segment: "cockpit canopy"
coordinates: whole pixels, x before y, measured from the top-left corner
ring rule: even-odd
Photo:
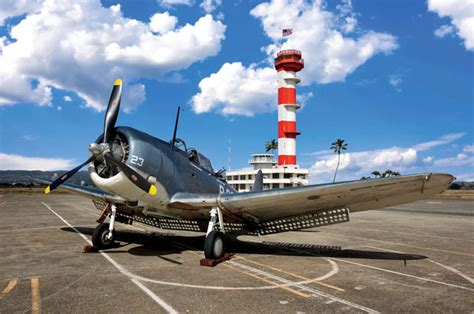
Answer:
[[[175,148],[177,148],[181,150],[186,153],[190,161],[202,168],[213,174],[215,174],[211,162],[208,158],[197,151],[196,149],[192,148],[187,148],[186,144],[182,139],[176,138],[175,143]]]

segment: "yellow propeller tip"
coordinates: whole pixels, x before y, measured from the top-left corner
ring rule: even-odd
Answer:
[[[156,187],[153,185],[151,185],[148,193],[151,195],[156,195],[157,191]]]
[[[120,79],[116,79],[114,85],[118,86],[116,85],[122,85],[122,80]]]
[[[51,186],[47,186],[45,189],[44,193],[47,194],[49,194],[51,192],[50,187]]]

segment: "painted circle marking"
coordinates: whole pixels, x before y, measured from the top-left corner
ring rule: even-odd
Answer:
[[[332,260],[328,258],[322,258],[327,261],[328,261],[331,266],[331,270],[326,274],[322,276],[312,279],[301,281],[275,285],[268,286],[250,287],[246,286],[240,287],[218,286],[209,286],[189,284],[157,280],[145,277],[140,276],[129,272],[129,275],[135,279],[140,281],[145,282],[163,285],[172,286],[191,288],[201,289],[216,290],[260,290],[275,289],[283,287],[289,287],[307,284],[315,282],[322,281],[331,277],[338,273],[339,269],[336,263]]]

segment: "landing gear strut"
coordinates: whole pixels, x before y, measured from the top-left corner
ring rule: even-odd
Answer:
[[[111,208],[110,223],[100,223],[94,230],[92,236],[92,240],[93,246],[99,249],[106,249],[112,247],[114,243],[115,235],[115,231],[114,226],[117,209],[115,205],[111,204]]]
[[[223,217],[221,212],[219,208],[216,207],[211,209],[210,214],[211,217],[209,223],[205,241],[204,244],[204,254],[206,259],[219,259],[223,257],[225,253],[224,230],[224,226]],[[222,232],[215,230],[217,222],[218,221],[220,228]]]

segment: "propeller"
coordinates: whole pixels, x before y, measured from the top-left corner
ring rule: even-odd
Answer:
[[[103,143],[109,143],[113,132],[118,115],[120,106],[122,89],[122,79],[117,79],[114,84],[105,115],[104,124]]]
[[[91,162],[94,158],[92,155],[90,158],[83,163],[69,171],[65,173],[61,176],[59,177],[48,186],[47,186],[45,190],[45,194],[49,193],[67,180],[71,177],[83,167],[87,164]]]
[[[118,115],[120,106],[122,89],[122,79],[117,79],[114,84],[107,108],[104,120],[104,126],[103,139],[101,144],[94,143],[89,145],[89,149],[93,155],[87,159],[87,160],[78,166],[67,172],[62,175],[45,188],[46,195],[65,182],[87,164],[94,160],[101,160],[105,159],[108,164],[112,164],[122,171],[124,175],[138,187],[151,195],[155,195],[157,191],[156,187],[145,178],[133,169],[121,161],[114,159],[110,150],[110,142],[112,141],[115,125]]]

